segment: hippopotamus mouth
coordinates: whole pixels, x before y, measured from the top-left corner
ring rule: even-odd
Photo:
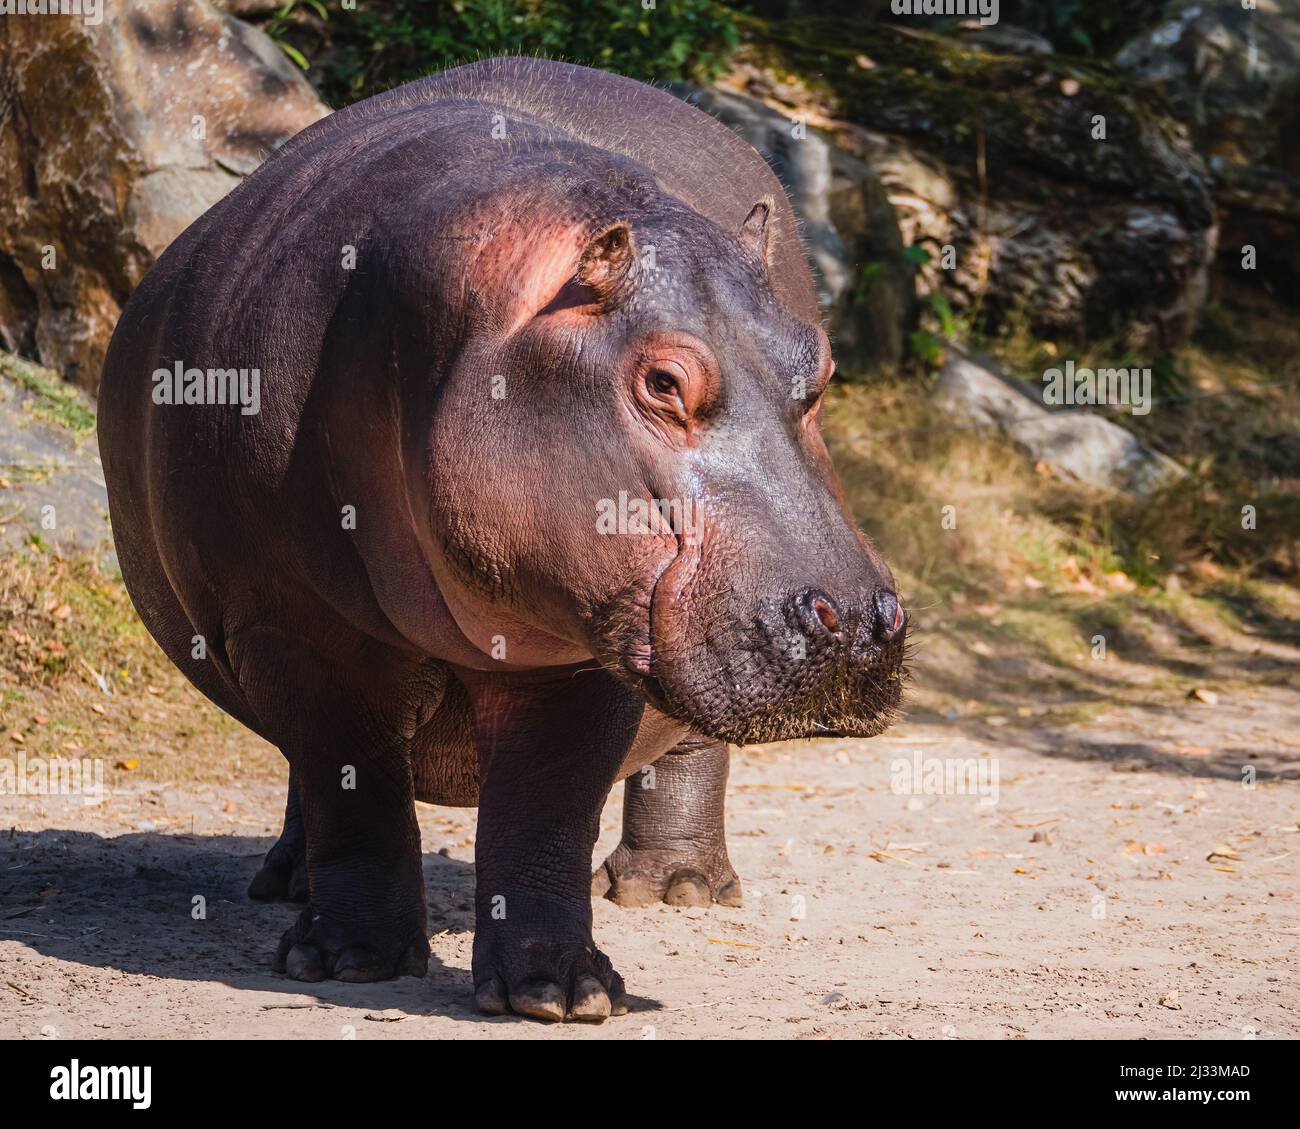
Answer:
[[[709,534],[699,537],[679,534],[677,551],[649,586],[649,599],[638,601],[648,614],[642,630],[621,650],[618,673],[637,688],[655,710],[690,725],[695,731],[736,745],[814,737],[870,737],[882,732],[897,719],[905,678],[906,614],[895,599],[888,624],[881,628],[879,610],[837,600],[834,612],[817,610],[831,603],[823,592],[813,596],[813,620],[798,600],[786,600],[777,615],[748,610],[732,591],[715,600],[698,590],[707,569]]]

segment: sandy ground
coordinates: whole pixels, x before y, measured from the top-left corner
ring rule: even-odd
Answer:
[[[269,956],[296,909],[250,903],[243,889],[280,824],[281,788],[250,778],[225,786],[114,781],[105,803],[88,807],[78,797],[0,798],[0,1037],[327,1038],[441,1037],[607,1039],[753,1036],[805,1038],[1300,1037],[1300,698],[1278,686],[1236,690],[1212,707],[1173,699],[1162,710],[1125,708],[1080,724],[1053,726],[1039,718],[911,722],[876,740],[772,746],[735,753],[729,799],[729,841],[746,896],[741,908],[623,910],[604,900],[595,904],[595,937],[627,979],[632,1011],[603,1025],[545,1028],[528,1020],[478,1017],[470,1001],[473,812],[421,807],[433,956],[428,978],[371,985],[301,985],[270,972]],[[980,761],[995,794],[925,794],[924,776],[945,759]],[[621,788],[606,808],[597,860],[617,841]],[[909,793],[897,762],[922,767],[921,794]],[[206,919],[191,917],[196,895],[206,900]]]

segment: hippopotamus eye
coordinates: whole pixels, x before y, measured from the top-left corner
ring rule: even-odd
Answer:
[[[631,391],[635,402],[646,415],[669,429],[665,434],[672,442],[683,440],[693,444],[697,439],[697,427],[708,420],[717,401],[720,379],[717,363],[707,345],[684,334],[680,333],[647,342],[633,362]]]
[[[664,371],[658,370],[650,374],[650,384],[653,390],[661,395],[667,395],[679,394],[676,378]]]
[[[687,392],[689,385],[684,378],[664,368],[652,368],[645,374],[644,383],[651,405],[681,424],[686,424],[691,413],[687,403]]]
[[[692,382],[685,372],[677,373],[670,370],[678,366],[660,363],[647,368],[642,380],[643,400],[650,410],[682,427],[689,428],[692,411]]]

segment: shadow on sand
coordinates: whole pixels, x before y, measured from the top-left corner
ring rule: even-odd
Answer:
[[[305,1006],[307,998],[326,1005],[485,1022],[473,1006],[471,977],[467,969],[449,966],[433,957],[425,980],[406,978],[369,984],[301,983],[273,971],[270,964],[281,935],[292,923],[302,907],[254,902],[246,896],[247,885],[273,841],[259,837],[140,833],[106,837],[84,831],[13,832],[0,840],[0,940],[13,941],[63,961],[174,980],[218,981],[239,989],[285,993],[286,1007]],[[423,859],[430,935],[473,933],[473,865],[429,852]],[[628,997],[632,1011],[657,1009],[656,1001]],[[192,917],[195,897],[205,900],[206,919]],[[505,1016],[492,1022],[533,1022]]]

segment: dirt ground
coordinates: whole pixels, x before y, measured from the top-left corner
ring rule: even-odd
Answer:
[[[729,841],[746,896],[741,908],[623,910],[604,900],[595,904],[595,937],[627,979],[632,1011],[599,1027],[572,1024],[546,1032],[558,1039],[729,1037],[1068,1038],[1296,1038],[1300,1029],[1300,701],[1287,686],[1234,687],[1211,706],[1178,696],[1063,724],[1043,717],[923,718],[877,739],[761,747],[735,753],[729,797]],[[283,790],[258,774],[223,784],[149,782],[114,776],[104,803],[89,806],[76,796],[3,797],[0,814],[0,1037],[325,1038],[536,1037],[544,1028],[519,1018],[482,1019],[472,1010],[470,986],[474,812],[421,807],[433,958],[428,978],[371,985],[302,985],[270,972],[271,951],[297,910],[249,902],[243,891],[279,826]],[[970,759],[981,794],[933,794],[925,788],[936,763]],[[621,786],[605,810],[597,861],[617,842]],[[192,918],[193,898],[205,898],[206,918]]]

